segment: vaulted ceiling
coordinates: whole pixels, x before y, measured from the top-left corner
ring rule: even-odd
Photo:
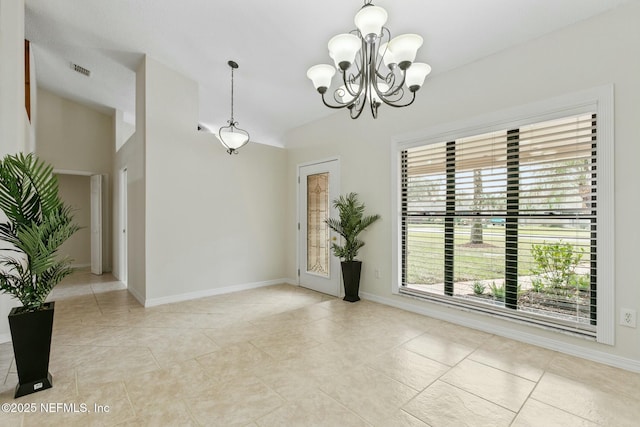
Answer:
[[[198,82],[200,95],[199,122],[216,129],[225,124],[229,117],[230,99],[230,70],[226,61],[235,60],[241,66],[235,73],[235,117],[242,127],[250,131],[253,141],[282,146],[282,136],[285,131],[335,112],[323,106],[319,96],[306,76],[306,69],[318,63],[330,63],[326,42],[334,35],[354,29],[353,18],[362,5],[362,0],[277,1],[237,0],[229,1],[199,0],[26,0],[25,31],[34,51],[38,85],[61,95],[98,108],[123,110],[128,117],[135,116],[135,71],[144,53]],[[433,76],[523,43],[608,10],[631,0],[377,0],[374,4],[384,7],[390,16],[387,25],[393,35],[416,32],[424,37],[425,43],[418,53],[418,60],[433,66]],[[72,71],[72,62],[92,71],[88,78]],[[418,96],[429,96],[429,76]]]

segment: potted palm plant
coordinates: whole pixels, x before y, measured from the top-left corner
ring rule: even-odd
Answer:
[[[358,239],[359,234],[381,217],[377,214],[364,216],[365,204],[359,201],[357,193],[352,192],[344,196],[342,195],[333,201],[333,206],[338,210],[339,218],[329,218],[325,220],[326,224],[333,230],[342,236],[343,246],[332,242],[332,249],[335,256],[342,259],[341,264],[345,294],[344,301],[354,302],[360,300],[359,295],[358,296],[362,262],[355,259],[358,253],[359,249],[365,245],[364,241]]]
[[[53,287],[73,271],[70,258],[57,255],[58,247],[80,228],[74,224],[71,209],[59,199],[57,181],[52,168],[32,154],[7,155],[0,163],[0,239],[3,243],[0,253],[0,290],[18,299],[23,306],[13,308],[8,315],[19,382],[16,387],[15,398],[52,387],[52,378],[48,371],[54,308],[54,302],[45,301]]]

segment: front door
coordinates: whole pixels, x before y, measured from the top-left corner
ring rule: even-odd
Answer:
[[[332,160],[299,166],[299,220],[298,224],[299,232],[298,246],[299,250],[299,285],[320,292],[335,296],[340,296],[340,261],[331,253],[331,242],[338,238],[336,234],[328,228],[324,221],[329,217],[337,217],[332,201],[338,196],[339,188],[339,160]]]

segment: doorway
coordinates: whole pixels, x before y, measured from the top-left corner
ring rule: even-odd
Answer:
[[[313,290],[335,296],[340,296],[340,260],[333,255],[331,249],[331,242],[336,241],[338,237],[325,223],[325,218],[337,216],[332,204],[339,192],[339,159],[331,159],[330,160],[300,165],[298,169],[298,264],[298,279],[299,285]]]
[[[54,169],[54,173],[57,177],[59,185],[59,195],[67,204],[73,207],[74,213],[74,219],[82,228],[63,245],[61,253],[70,256],[74,261],[74,268],[83,268],[90,267],[92,273],[101,275],[105,266],[109,267],[108,249],[104,250],[104,245],[108,244],[108,239],[104,239],[105,231],[102,227],[110,223],[104,212],[108,210],[109,202],[104,197],[108,193],[107,176],[88,172],[67,170],[60,170]]]
[[[100,275],[103,273],[102,252],[102,181],[102,175],[92,175],[90,179],[91,203],[91,222],[90,226],[91,234],[91,272],[96,275]]]
[[[120,196],[119,205],[120,209],[119,216],[120,223],[119,238],[119,280],[127,286],[127,275],[128,271],[127,254],[128,245],[127,230],[127,191],[128,187],[127,182],[127,169],[123,168],[120,173],[120,190],[119,194]]]

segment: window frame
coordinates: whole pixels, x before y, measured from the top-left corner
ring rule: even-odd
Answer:
[[[506,313],[495,312],[489,307],[482,307],[436,296],[432,297],[411,292],[403,287],[403,240],[405,235],[402,229],[402,170],[403,152],[407,149],[445,141],[451,141],[500,130],[518,128],[534,123],[557,119],[567,116],[595,112],[598,120],[597,138],[598,146],[596,165],[598,172],[598,202],[596,208],[599,229],[596,243],[598,262],[597,322],[595,337],[578,330],[574,333],[579,336],[594,339],[599,343],[614,345],[615,331],[615,314],[614,297],[615,287],[614,250],[615,246],[614,201],[614,146],[613,85],[607,85],[567,95],[441,125],[410,134],[401,135],[393,139],[391,156],[392,190],[392,294],[416,298],[430,302],[514,320],[540,327],[571,333],[568,329],[557,328],[533,318],[527,321],[528,316],[510,316]]]

